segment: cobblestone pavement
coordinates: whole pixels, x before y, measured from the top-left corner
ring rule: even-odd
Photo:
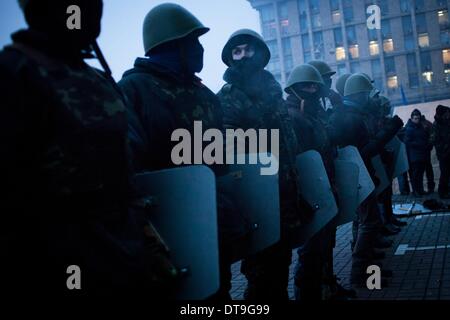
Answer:
[[[382,260],[382,268],[393,270],[394,274],[387,286],[379,290],[358,289],[358,299],[408,300],[441,299],[450,299],[450,212],[440,212],[410,216],[402,219],[408,223],[398,235],[389,237],[395,241],[393,247],[385,250],[386,258]],[[337,242],[334,254],[334,269],[344,286],[349,286],[349,281],[351,262],[351,256],[350,241],[352,237],[351,223],[338,227],[336,238]],[[232,266],[233,277],[231,294],[234,299],[243,299],[243,295],[246,285],[246,279],[240,272],[240,261]],[[428,198],[436,198],[436,194],[422,198],[414,199],[408,196],[394,196],[394,202],[399,203],[405,203],[415,200],[419,203]],[[293,268],[297,254],[293,251],[293,263],[290,270],[289,291],[290,298],[293,299]]]

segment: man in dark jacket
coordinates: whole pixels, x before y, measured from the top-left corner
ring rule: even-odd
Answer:
[[[222,60],[228,67],[224,75],[225,84],[218,94],[224,113],[223,123],[225,129],[275,129],[280,130],[279,180],[281,225],[281,240],[276,244],[258,253],[243,260],[241,270],[245,275],[248,281],[245,297],[248,300],[288,300],[288,294],[287,289],[289,277],[289,266],[291,262],[291,250],[288,239],[289,230],[301,224],[299,212],[296,206],[296,199],[297,191],[295,181],[295,156],[297,152],[297,144],[295,140],[295,134],[289,122],[282,97],[282,89],[271,73],[263,69],[270,60],[270,51],[261,36],[252,30],[242,29],[233,33],[222,50]]]
[[[429,194],[433,193],[435,188],[434,173],[433,167],[431,159],[431,152],[433,148],[433,147],[432,143],[429,143],[429,150],[427,155],[427,159],[425,165],[425,174],[427,182],[427,189],[426,193]],[[422,114],[421,119],[421,124],[422,124],[426,131],[428,136],[431,137],[432,128],[433,124]]]
[[[384,147],[395,135],[403,125],[401,119],[396,116],[387,123],[382,130],[377,130],[371,119],[371,110],[379,108],[378,96],[379,91],[374,89],[370,81],[365,75],[355,74],[348,78],[345,84],[344,95],[344,106],[335,111],[330,119],[330,135],[334,144],[343,147],[350,145],[357,147],[375,185],[379,183],[372,165],[371,159],[382,151]],[[353,257],[351,277],[351,282],[356,285],[364,285],[367,278],[366,269],[374,260],[374,242],[377,232],[378,224],[380,215],[377,205],[375,193],[372,193],[358,209],[358,220],[359,224],[353,252]],[[391,275],[387,271],[385,275]]]
[[[421,114],[419,110],[416,109],[411,113],[411,117],[405,127],[405,135],[404,142],[406,146],[410,164],[411,182],[414,196],[419,197],[425,194],[423,187],[423,177],[425,170],[426,163],[429,157],[430,147],[430,137],[428,133],[421,122]]]
[[[334,188],[334,161],[337,155],[336,148],[332,144],[327,132],[328,118],[327,114],[324,110],[320,100],[324,94],[328,96],[328,89],[322,75],[312,64],[306,64],[296,67],[290,74],[285,92],[289,94],[286,102],[301,151],[316,150],[321,156],[331,184]],[[334,222],[330,222],[326,227],[317,234],[298,250],[299,259],[296,267],[295,284],[295,298],[302,301],[354,297],[356,292],[346,289],[337,283],[333,270],[333,250],[335,242],[336,226]]]
[[[199,41],[199,37],[209,31],[197,18],[184,8],[175,4],[166,3],[157,6],[148,13],[144,21],[143,35],[146,58],[137,58],[133,69],[125,72],[119,84],[129,101],[130,129],[130,139],[135,171],[150,171],[171,168],[176,166],[172,160],[172,150],[177,143],[170,138],[176,129],[184,129],[194,136],[194,121],[201,121],[203,130],[214,129],[222,130],[222,115],[219,101],[214,93],[207,88],[195,74],[203,69],[203,48]],[[221,280],[220,291],[210,299],[231,300],[229,293],[231,285],[230,257],[221,221],[224,216],[226,201],[222,193],[218,193],[219,236],[220,270]],[[226,167],[219,165],[211,166],[216,175],[225,174]]]
[[[170,274],[171,269],[161,268],[170,265],[163,245],[144,236],[145,225],[127,208],[134,193],[130,187],[127,147],[127,123],[124,100],[109,75],[87,65],[83,58],[90,57],[93,46],[99,34],[103,3],[99,0],[21,0],[21,4],[29,28],[12,34],[13,43],[0,52],[0,77],[2,102],[0,116],[3,122],[0,128],[2,147],[1,165],[5,169],[2,177],[4,186],[0,203],[0,211],[4,213],[1,236],[3,288],[10,295],[27,293],[56,295],[72,293],[109,295],[114,294],[132,294],[143,288],[150,297],[163,296],[150,279],[161,278],[162,273]],[[84,12],[82,30],[69,30],[66,25],[67,9],[72,4],[78,5]],[[81,285],[80,290],[69,290],[68,278],[79,266]],[[162,269],[168,272],[156,272]]]
[[[450,108],[446,106],[440,105],[436,109],[435,122],[434,120],[431,137],[431,141],[435,147],[439,163],[441,173],[438,190],[440,197],[444,199],[450,199],[449,189],[450,167]]]

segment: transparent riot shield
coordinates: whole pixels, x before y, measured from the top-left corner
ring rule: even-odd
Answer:
[[[336,220],[337,225],[342,225],[354,220],[357,208],[359,204],[358,201],[359,179],[359,167],[354,162],[341,160],[335,160],[335,178],[338,197],[339,214]]]

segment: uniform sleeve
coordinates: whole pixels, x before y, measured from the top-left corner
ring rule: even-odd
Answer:
[[[223,129],[237,129],[239,128],[246,129],[243,124],[243,120],[245,117],[244,107],[241,100],[237,97],[235,97],[229,93],[224,93],[220,92],[218,96],[222,107],[223,113]]]

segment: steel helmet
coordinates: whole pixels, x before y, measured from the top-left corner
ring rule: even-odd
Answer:
[[[262,51],[263,57],[263,68],[267,65],[271,57],[270,51],[267,45],[262,37],[256,32],[252,30],[248,29],[240,29],[232,34],[225,45],[222,51],[222,61],[229,67],[232,59],[231,56],[232,49],[237,46],[242,44],[251,42],[256,44]]]
[[[143,37],[144,49],[146,54],[151,50],[156,47],[167,42],[182,38],[196,32],[199,36],[204,34],[210,30],[210,29],[204,26],[193,14],[183,7],[179,5],[171,3],[165,3],[154,7],[146,16],[143,25]]]
[[[336,82],[336,89],[341,96],[344,96],[344,92],[345,84],[347,80],[351,75],[352,74],[347,73],[338,77],[337,81]]]
[[[316,60],[311,60],[313,61],[309,61],[308,63],[316,68],[322,76],[331,76],[335,74],[336,72],[332,70],[330,66],[326,63],[324,61]]]
[[[365,92],[369,92],[371,97],[375,96],[379,91],[373,87],[372,83],[370,81],[367,77],[360,73],[358,73],[350,76],[347,80],[345,84],[344,91],[344,96],[347,96],[359,93]]]
[[[318,84],[322,87],[325,85],[323,81],[322,76],[316,68],[309,64],[303,64],[294,68],[290,74],[286,85],[285,92],[290,94],[289,88],[298,83],[314,83]]]

